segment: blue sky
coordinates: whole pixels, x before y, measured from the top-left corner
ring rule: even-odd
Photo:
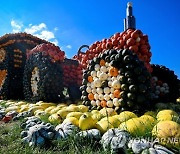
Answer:
[[[56,43],[65,51],[68,58],[70,58],[75,55],[79,47],[83,44],[87,44],[89,45],[97,40],[100,40],[104,38],[108,38],[114,33],[123,31],[123,20],[125,17],[125,12],[127,0],[115,0],[111,1],[105,0],[90,0],[86,1],[84,0],[50,0],[0,0],[0,34],[1,36],[7,33],[22,31],[28,32],[40,37]],[[142,30],[144,34],[148,34],[152,53],[152,59],[151,63],[160,64],[164,65],[175,71],[175,72],[180,78],[180,49],[179,51],[180,43],[180,17],[179,13],[180,7],[180,0],[173,0],[173,2],[169,0],[164,0],[154,1],[150,0],[142,1],[132,0],[133,4],[134,14],[136,18],[136,22],[137,28]]]

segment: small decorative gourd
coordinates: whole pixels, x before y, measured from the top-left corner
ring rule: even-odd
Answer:
[[[89,139],[99,141],[101,138],[101,134],[99,130],[97,129],[91,129],[89,130],[81,131],[75,135],[78,137],[80,137]]]
[[[70,122],[66,122],[64,123],[63,121],[63,123],[56,126],[55,128],[56,134],[56,138],[59,139],[66,138],[74,133],[75,133],[75,132],[78,128]]]
[[[43,146],[51,140],[53,140],[55,136],[56,132],[55,134],[54,126],[53,126],[49,123],[46,124],[42,123],[40,124],[35,124],[34,126],[30,127],[29,128],[27,131],[22,131],[21,133],[22,141],[25,143],[29,143],[29,146]]]
[[[122,150],[122,151],[126,150],[128,141],[129,141],[129,134],[125,131],[115,128],[116,129],[109,129],[102,137],[101,141],[100,141],[103,146],[104,150],[112,149],[110,150],[115,151]]]

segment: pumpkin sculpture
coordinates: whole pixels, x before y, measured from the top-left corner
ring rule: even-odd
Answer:
[[[28,57],[25,68],[24,73],[24,91],[25,99],[33,101],[43,100],[44,101],[50,101],[57,102],[61,101],[64,97],[63,91],[65,87],[66,88],[67,88],[70,96],[73,100],[79,98],[78,93],[79,88],[78,88],[80,83],[79,80],[80,75],[78,75],[80,69],[78,68],[79,66],[77,61],[68,59],[65,59],[65,55],[64,51],[60,50],[60,48],[54,45],[50,44],[42,44],[38,46],[37,46],[30,51],[27,56]],[[76,94],[72,93],[74,89],[76,90]],[[80,80],[81,82],[81,77]]]
[[[126,49],[122,50],[115,50],[107,50],[102,54],[92,60],[88,67],[86,71],[84,71],[82,84],[81,88],[82,92],[82,97],[83,103],[91,108],[97,108],[99,109],[104,107],[113,108],[118,111],[125,110],[140,110],[144,108],[148,108],[150,97],[150,74],[144,66],[144,63],[138,59],[137,55],[131,51]]]
[[[37,45],[43,43],[47,43],[47,41],[38,38],[29,34],[23,33],[17,33],[15,34],[7,34],[1,37],[0,38],[0,98],[3,99],[23,99],[23,84],[22,80],[25,62],[26,60],[26,52],[30,49],[31,49]]]
[[[174,73],[175,72],[166,67],[161,65],[154,65],[154,64],[152,65],[153,71],[151,74],[152,76],[152,80],[153,96],[153,100],[156,102],[175,102],[179,95],[179,90],[178,83],[179,81],[177,77]]]

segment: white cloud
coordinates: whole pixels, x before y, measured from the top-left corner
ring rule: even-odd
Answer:
[[[56,45],[58,45],[58,40],[56,39],[52,40],[54,41],[50,41]]]
[[[54,39],[55,38],[54,33],[46,30],[45,30],[43,31],[42,31],[38,34],[33,34],[36,36],[42,39],[49,40]]]
[[[24,25],[22,23],[18,22],[17,22],[14,20],[11,21],[12,32],[14,33],[21,32],[25,32],[33,35],[38,37],[42,39],[44,39],[53,43],[56,45],[58,45],[58,41],[55,36],[55,34],[51,31],[49,31],[45,23],[41,23],[37,25],[29,24],[28,27],[24,27]],[[56,27],[52,30],[57,31],[58,29],[58,27]]]
[[[12,20],[11,23],[11,25],[13,29],[13,33],[15,33],[20,32],[23,26],[23,24],[15,21],[16,20]]]
[[[72,46],[71,45],[67,45],[66,48],[71,49],[72,49]]]
[[[29,27],[30,28],[26,28],[23,30],[27,33],[34,34],[44,29],[48,29],[47,28],[45,23],[41,23],[38,25],[34,25],[30,24]]]
[[[56,27],[55,26],[54,31],[58,31],[58,27]]]

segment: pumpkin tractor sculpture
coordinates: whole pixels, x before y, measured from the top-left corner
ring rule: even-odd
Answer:
[[[155,65],[150,64],[152,54],[150,50],[150,46],[147,35],[143,34],[141,30],[136,29],[135,22],[135,18],[133,15],[132,4],[128,2],[126,13],[127,15],[124,21],[124,32],[113,34],[110,38],[97,41],[89,46],[82,46],[76,55],[71,59],[65,58],[65,52],[58,47],[46,41],[25,33],[7,34],[0,38],[0,95],[1,99],[25,99],[31,101],[36,101],[59,102],[65,99],[65,95],[69,94],[69,97],[73,102],[81,97],[83,104],[89,106],[89,108],[95,108],[100,109],[104,107],[113,108],[117,111],[130,110],[142,110],[152,108],[155,102],[163,101],[164,102],[175,101],[179,95],[179,81],[174,73],[174,72],[163,66]],[[86,47],[88,48],[85,53],[81,52],[82,47]]]
[[[116,33],[109,38],[97,41],[90,45],[82,45],[75,56],[71,59],[66,58],[65,53],[60,48],[51,43],[26,33],[6,34],[0,38],[0,120],[4,122],[14,121],[24,119],[21,125],[22,130],[21,135],[22,141],[30,146],[38,146],[42,147],[50,144],[53,140],[61,141],[73,136],[73,144],[77,142],[81,145],[92,143],[97,146],[101,146],[105,151],[110,149],[112,153],[134,153],[138,154],[143,153],[166,153],[173,154],[178,152],[180,145],[180,141],[173,143],[168,143],[169,139],[180,139],[180,120],[179,116],[180,108],[178,102],[180,102],[180,81],[173,71],[164,66],[160,65],[151,64],[151,49],[148,38],[141,30],[136,29],[135,20],[133,13],[132,3],[128,3],[126,13],[127,15],[124,21],[124,31],[120,33]],[[133,140],[137,137],[151,137],[154,139],[162,139],[158,144],[145,139]],[[84,48],[88,49],[84,52],[80,51]],[[168,105],[175,108],[168,108]],[[19,101],[24,99],[28,101]],[[13,99],[17,101],[8,100]],[[173,150],[172,152],[168,148]]]

